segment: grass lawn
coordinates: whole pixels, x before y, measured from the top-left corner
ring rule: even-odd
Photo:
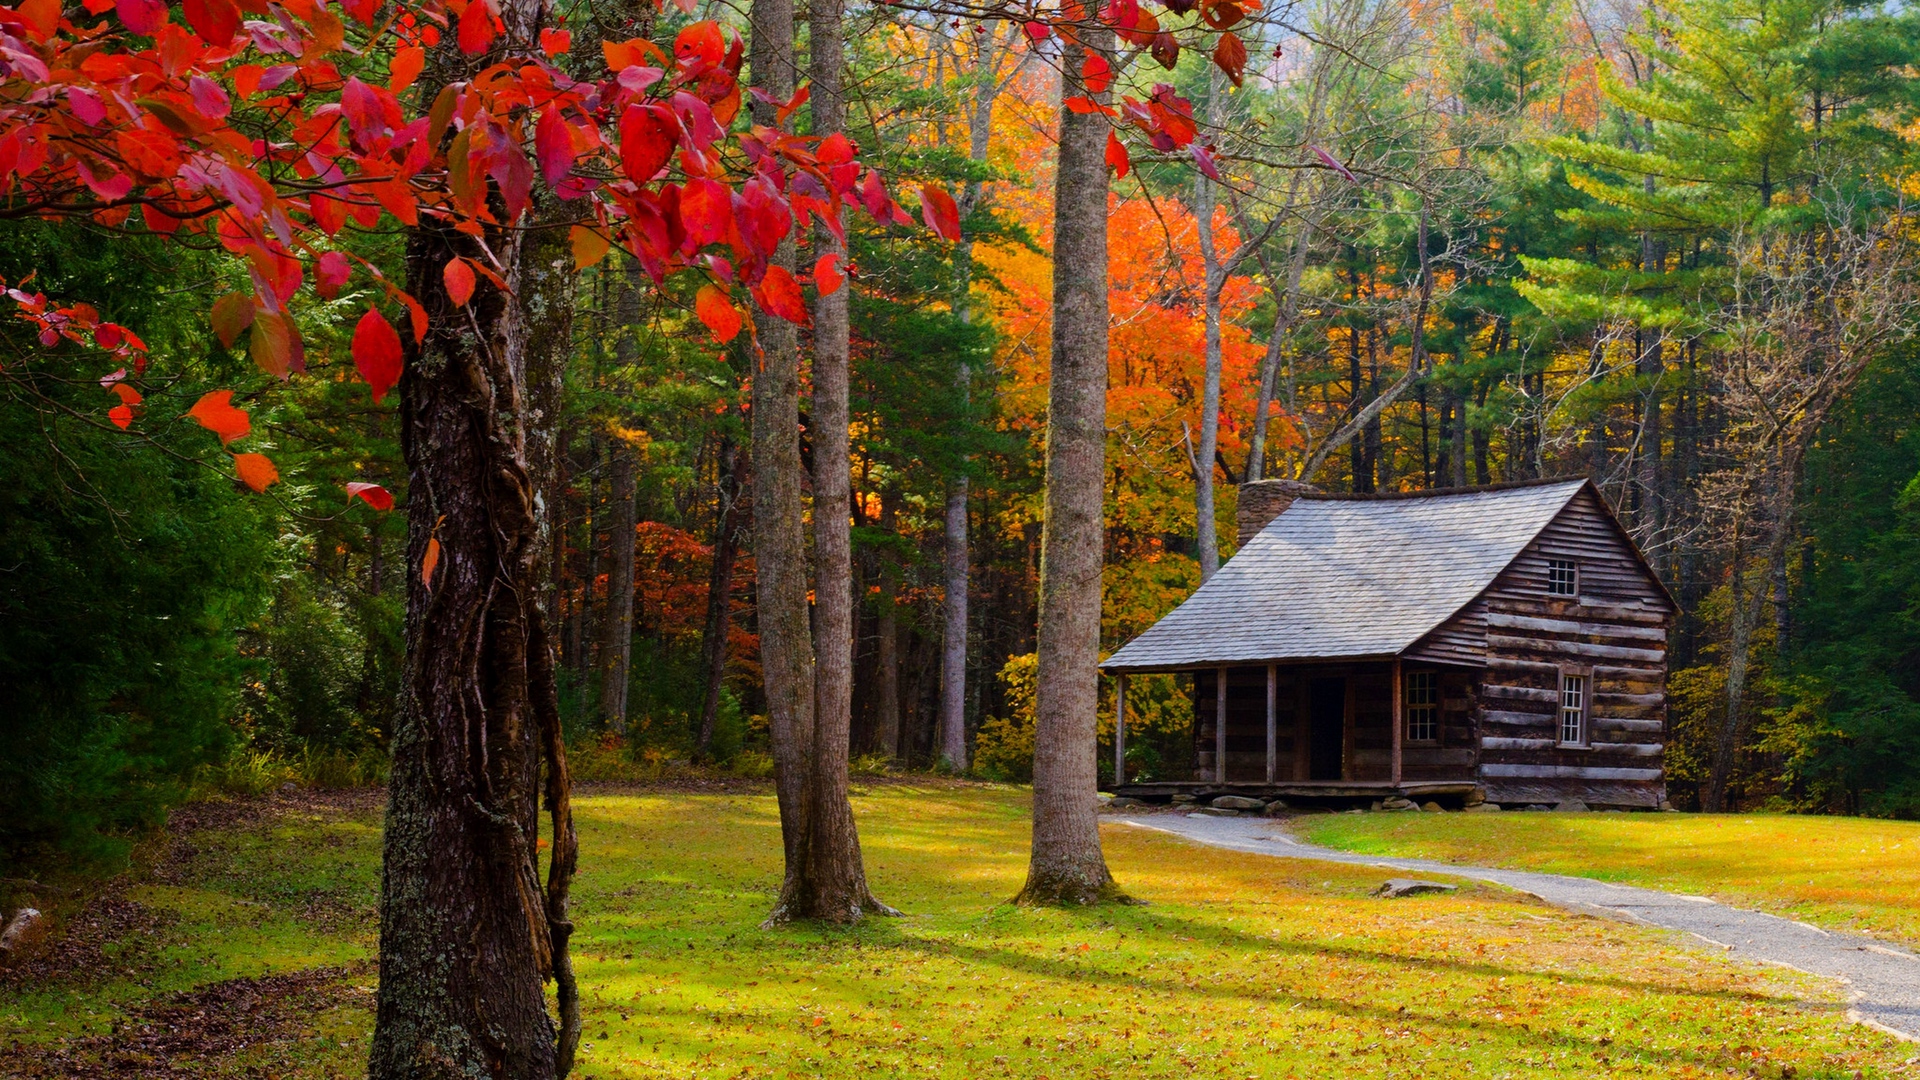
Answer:
[[[1427,857],[1452,862],[1547,871],[1710,896],[1731,904],[1774,912],[1828,928],[1868,934],[1920,947],[1920,823],[1857,818],[1764,814],[1730,815],[1624,813],[1618,814],[1490,813],[1486,814],[1370,814],[1316,815],[1295,820],[1297,833],[1324,846],[1375,854]]]
[[[1836,986],[1783,971],[1739,965],[1662,933],[1560,912],[1495,889],[1467,884],[1456,895],[1372,900],[1379,871],[1223,853],[1121,825],[1106,828],[1107,858],[1124,885],[1150,905],[1065,911],[1011,909],[1027,855],[1025,791],[930,782],[870,787],[856,800],[875,892],[910,914],[848,931],[758,930],[779,878],[778,822],[771,796],[593,790],[575,803],[583,839],[575,950],[588,1024],[577,1075],[588,1077],[1050,1077],[1635,1077],[1920,1075],[1911,1047],[1843,1020]],[[365,799],[313,801],[190,835],[145,879],[88,911],[58,962],[27,982],[0,983],[0,1076],[340,1076],[360,1070],[370,1029],[378,803]]]

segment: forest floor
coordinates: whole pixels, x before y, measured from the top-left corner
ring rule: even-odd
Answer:
[[[1920,822],[1783,814],[1628,814],[1535,812],[1490,814],[1375,814],[1317,815],[1295,819],[1294,832],[1312,843],[1353,852],[1556,873],[1711,897],[1726,904],[1766,911],[1828,928],[1920,947]]]
[[[855,799],[875,893],[909,914],[847,931],[757,929],[779,880],[777,810],[763,788],[724,794],[592,787],[575,801],[582,842],[575,949],[588,1023],[577,1075],[585,1077],[1277,1077],[1920,1076],[1913,1047],[1844,1020],[1835,983],[1732,961],[1674,935],[1564,912],[1500,888],[1465,882],[1456,894],[1372,899],[1381,871],[1322,862],[1256,859],[1118,825],[1104,831],[1109,865],[1142,906],[1056,911],[1008,907],[1026,867],[1027,793],[1017,788],[932,781],[868,785]],[[371,1026],[381,803],[375,793],[303,794],[189,808],[152,865],[115,883],[73,916],[59,948],[23,970],[0,975],[0,1076],[332,1077],[360,1072]]]

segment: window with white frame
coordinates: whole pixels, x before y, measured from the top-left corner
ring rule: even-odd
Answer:
[[[1585,745],[1587,740],[1588,677],[1584,675],[1563,673],[1561,678],[1560,741],[1563,745]]]
[[[1437,740],[1438,704],[1438,693],[1436,673],[1431,671],[1416,671],[1405,674],[1404,699],[1405,737],[1408,742],[1429,742]]]
[[[1577,597],[1579,593],[1579,571],[1577,561],[1562,559],[1548,559],[1548,591],[1550,595],[1557,596]]]

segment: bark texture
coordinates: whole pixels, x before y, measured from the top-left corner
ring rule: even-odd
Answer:
[[[754,379],[753,428],[755,547],[763,671],[768,700],[786,868],[780,896],[768,924],[805,919],[852,922],[870,910],[889,911],[868,893],[846,786],[849,712],[823,719],[816,713],[816,664],[809,622],[806,556],[800,486],[803,472],[799,449],[797,334],[793,325],[756,308],[754,318],[762,354]],[[775,100],[788,100],[794,91],[793,9],[789,0],[756,0],[751,10],[752,82]],[[812,93],[816,109],[823,94],[839,101],[838,76],[824,89],[816,68]],[[755,120],[772,127],[777,123],[771,105],[755,99]],[[776,256],[775,262],[791,268],[796,258],[790,238]],[[843,664],[851,664],[851,632],[831,638],[834,648],[848,650]],[[839,41],[839,8],[833,7],[827,36],[836,47]],[[850,563],[845,563],[836,588],[850,591]],[[843,366],[839,439],[846,439]],[[817,414],[812,418],[816,441],[825,425]],[[839,482],[844,493],[851,477],[843,468]],[[845,493],[839,527],[846,529]]]
[[[599,708],[602,725],[607,730],[623,736],[627,729],[627,702],[631,659],[636,547],[635,464],[631,448],[616,437],[611,445],[610,468],[608,566],[606,602],[602,615],[601,631]]]
[[[577,998],[567,962],[567,893],[574,863],[574,842],[549,640],[540,601],[543,576],[538,479],[527,458],[536,422],[528,398],[527,316],[503,292],[483,282],[466,308],[453,307],[442,284],[442,268],[453,255],[483,258],[479,239],[430,222],[411,230],[407,251],[408,287],[430,313],[431,330],[419,346],[404,332],[408,361],[400,384],[402,445],[409,472],[407,664],[395,733],[383,854],[379,991],[368,1073],[376,1080],[496,1077],[524,1080],[558,1076],[571,1060],[570,1032],[577,1032]],[[509,41],[533,41],[545,12],[538,3],[503,4]],[[543,889],[537,849],[543,760],[553,833],[551,872]],[[483,239],[520,284],[520,233],[497,228]],[[436,56],[435,77],[457,79],[469,62],[446,47]],[[562,1026],[549,1015],[542,986],[547,977],[559,979]]]
[[[728,657],[733,579],[746,518],[743,476],[747,467],[747,452],[726,439],[721,445],[718,456],[718,496],[721,511],[716,526],[710,572],[708,601],[702,639],[701,667],[705,690],[695,753],[702,759],[710,759]]]
[[[1107,167],[1102,156],[1109,123],[1099,113],[1079,114],[1063,108],[1060,113],[1053,263],[1053,315],[1043,523],[1040,569],[1032,850],[1027,880],[1017,899],[1028,904],[1085,904],[1115,897],[1118,893],[1103,858],[1097,820],[1096,716],[1103,532],[1103,481],[1108,343]],[[1088,51],[1112,58],[1112,32],[1102,28],[1082,31],[1082,40],[1063,49],[1062,70],[1079,72]]]
[[[968,477],[961,473],[950,480],[944,512],[944,561],[943,570],[944,600],[937,758],[953,771],[962,772],[969,766],[965,724],[966,667],[969,619],[970,559],[968,536]]]

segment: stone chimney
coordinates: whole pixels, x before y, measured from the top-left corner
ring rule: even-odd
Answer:
[[[1242,483],[1238,488],[1237,532],[1236,547],[1244,547],[1261,529],[1286,510],[1300,494],[1318,491],[1313,485],[1301,481],[1288,479],[1272,479]]]

